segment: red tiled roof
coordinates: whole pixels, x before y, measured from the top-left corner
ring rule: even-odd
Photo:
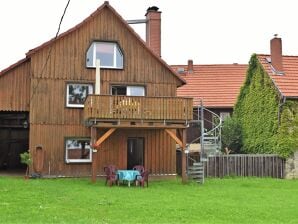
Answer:
[[[270,55],[258,54],[260,55],[257,55],[260,62],[266,71],[270,76],[274,82],[276,86],[282,95],[286,97],[298,97],[298,56],[283,56],[282,58],[284,74],[278,74],[274,73],[271,67],[271,65],[266,58],[270,58]]]
[[[223,65],[193,65],[193,73],[188,73],[187,69],[187,65],[176,65],[170,66],[176,71],[180,68],[184,68],[184,73],[180,76],[186,80],[187,84],[177,89],[177,96],[185,96],[194,97],[194,106],[200,105],[200,99],[202,99],[205,107],[212,108],[232,108],[236,102],[241,87],[245,79],[246,75],[246,71],[248,66],[243,64],[227,64]]]

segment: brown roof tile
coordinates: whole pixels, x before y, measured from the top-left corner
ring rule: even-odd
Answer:
[[[230,64],[218,65],[193,65],[193,73],[188,73],[187,69],[187,65],[175,65],[171,66],[176,72],[180,68],[184,68],[184,73],[179,75],[186,80],[187,84],[177,89],[177,96],[185,96],[194,97],[194,106],[197,106],[202,98],[204,106],[211,108],[232,108],[236,101],[242,85],[245,79],[247,67],[247,65],[241,64]]]
[[[282,57],[283,63],[284,74],[280,75],[281,74],[275,74],[271,68],[271,64],[268,62],[267,58],[270,58],[270,55],[260,54],[258,55],[257,55],[260,62],[263,66],[274,82],[276,86],[282,95],[286,97],[298,97],[298,56],[284,56]]]

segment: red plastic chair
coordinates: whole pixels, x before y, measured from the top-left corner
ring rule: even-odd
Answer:
[[[140,186],[144,187],[146,181],[147,186],[148,188],[149,176],[149,172],[150,171],[146,170],[145,171],[141,173],[141,178],[138,178],[138,182],[140,183]]]
[[[104,166],[104,171],[106,175],[106,180],[105,185],[109,184],[109,186],[112,186],[113,184],[117,184],[118,178],[117,179],[117,175],[116,173],[117,169],[115,165],[109,165],[105,167]]]
[[[144,172],[145,170],[143,166],[141,165],[135,165],[133,168],[133,170],[137,170],[141,173],[140,174]]]

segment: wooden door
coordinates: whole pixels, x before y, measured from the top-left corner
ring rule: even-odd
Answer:
[[[144,138],[139,137],[136,137],[132,138],[128,138],[127,141],[127,169],[131,169],[136,165],[143,165],[144,167]]]

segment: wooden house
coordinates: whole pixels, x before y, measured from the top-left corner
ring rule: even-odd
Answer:
[[[147,39],[145,43],[128,24],[109,4],[107,1],[82,22],[66,32],[28,52],[25,58],[0,73],[0,116],[7,117],[6,123],[0,124],[12,130],[14,124],[8,117],[14,115],[15,121],[19,127],[24,133],[19,133],[26,142],[22,146],[24,150],[30,149],[34,159],[34,164],[40,168],[43,175],[66,176],[87,176],[92,174],[93,178],[102,174],[104,166],[114,164],[121,169],[131,169],[133,165],[142,164],[154,176],[176,176],[176,159],[175,155],[176,143],[185,148],[187,122],[192,119],[192,97],[176,97],[176,88],[185,84],[185,80],[177,75],[160,57],[160,13],[156,7],[148,8],[146,15]],[[12,150],[13,146],[6,145],[0,152],[2,159],[7,151]],[[1,131],[1,137],[5,138],[6,132]],[[96,84],[96,69],[98,77]]]

